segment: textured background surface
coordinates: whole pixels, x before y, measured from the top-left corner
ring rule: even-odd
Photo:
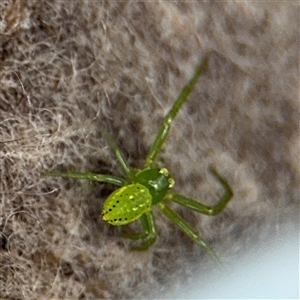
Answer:
[[[139,298],[163,292],[186,283],[197,272],[214,272],[215,266],[201,249],[194,245],[163,217],[157,214],[159,237],[155,245],[146,252],[128,252],[130,242],[119,237],[119,230],[101,221],[98,216],[109,189],[97,183],[42,177],[45,170],[74,170],[121,174],[120,168],[102,136],[104,127],[111,131],[133,166],[140,167],[163,117],[205,53],[212,49],[216,51],[205,74],[176,119],[160,158],[173,174],[177,191],[206,203],[213,203],[222,191],[208,172],[208,166],[213,163],[232,186],[235,196],[225,212],[213,219],[175,207],[211,244],[225,264],[229,266],[261,243],[288,234],[297,224],[299,205],[299,89],[298,84],[299,6],[293,1],[278,3],[244,1],[210,2],[172,2],[34,1],[3,0],[0,4],[0,174],[1,178],[0,189],[0,296],[12,299],[59,299]]]

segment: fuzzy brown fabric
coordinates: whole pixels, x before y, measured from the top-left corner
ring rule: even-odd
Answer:
[[[159,235],[156,244],[145,252],[130,252],[129,247],[133,242],[119,237],[120,228],[106,224],[99,217],[102,205],[111,188],[100,183],[43,177],[43,172],[51,169],[59,171],[74,170],[121,175],[122,171],[103,137],[103,129],[110,130],[133,166],[140,168],[164,116],[206,52],[215,50],[208,68],[174,122],[159,160],[168,167],[176,181],[176,191],[207,204],[213,204],[223,191],[207,170],[212,163],[229,182],[234,191],[234,198],[223,213],[215,217],[205,217],[173,205],[212,246],[225,264],[230,265],[253,246],[287,232],[297,224],[299,204],[299,122],[298,74],[299,32],[297,27],[298,9],[296,2],[215,1],[160,1],[156,2],[116,1],[0,0],[0,197],[0,297],[10,299],[92,299],[157,297],[165,290],[184,284],[199,271],[203,274],[215,270],[215,266],[204,251],[194,244],[158,212],[155,213]],[[132,224],[131,229],[139,229],[139,225]]]

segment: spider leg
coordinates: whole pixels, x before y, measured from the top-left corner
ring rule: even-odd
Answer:
[[[200,64],[197,68],[193,76],[187,84],[182,90],[171,109],[164,118],[155,140],[151,147],[150,151],[146,159],[145,167],[151,167],[156,157],[161,150],[161,148],[166,138],[170,128],[172,122],[176,116],[181,107],[185,102],[187,98],[193,89],[196,83],[199,78],[203,73],[205,71],[208,64],[209,58],[210,55],[206,55],[203,59]]]
[[[135,240],[144,239],[148,239],[144,242],[139,246],[135,246],[131,247],[131,250],[139,250],[141,251],[146,250],[155,242],[157,235],[157,233],[153,215],[152,211],[149,211],[141,216],[140,220],[141,220],[142,229],[141,233],[134,234],[130,234],[124,233],[122,235],[123,237]]]
[[[211,168],[210,171],[223,187],[225,191],[224,195],[221,198],[216,205],[212,206],[208,206],[195,201],[195,200],[190,199],[178,194],[173,191],[170,190],[167,194],[165,198],[169,200],[177,203],[183,206],[195,211],[209,216],[213,216],[218,214],[221,213],[226,206],[232,198],[233,194],[233,192],[227,181],[223,178],[220,175],[215,169]]]
[[[93,181],[104,182],[119,186],[123,186],[125,184],[125,180],[122,179],[115,176],[98,174],[94,173],[90,173],[70,172],[47,172],[43,174],[46,176],[57,177],[58,177],[81,179]]]
[[[128,178],[131,179],[135,176],[134,175],[123,153],[113,138],[108,132],[104,132],[104,136],[109,145],[115,153],[117,158],[118,159]]]
[[[221,267],[223,267],[223,266],[216,254],[214,252],[208,244],[208,243],[204,241],[190,225],[180,216],[167,206],[161,202],[157,204],[157,205],[163,214],[167,217],[185,233],[192,241],[202,247],[211,258]]]

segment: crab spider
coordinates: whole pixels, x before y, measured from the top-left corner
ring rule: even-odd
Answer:
[[[174,202],[186,208],[208,216],[216,215],[223,211],[233,195],[232,189],[227,182],[214,168],[210,170],[212,174],[225,190],[224,194],[215,206],[208,206],[176,193],[173,188],[175,182],[167,168],[159,168],[155,166],[155,161],[165,141],[170,128],[171,124],[194,87],[197,81],[206,69],[209,59],[209,55],[206,55],[187,84],[182,90],[172,107],[166,115],[148,154],[143,168],[136,170],[130,167],[124,155],[110,134],[106,133],[104,135],[108,143],[114,152],[125,173],[125,179],[110,175],[106,175],[91,173],[68,172],[64,173],[52,172],[46,172],[46,176],[64,177],[78,179],[83,179],[113,184],[119,187],[113,192],[109,196],[104,203],[102,211],[102,219],[110,224],[117,226],[125,225],[140,219],[142,227],[142,232],[135,234],[124,234],[124,237],[136,240],[144,240],[139,246],[132,247],[136,250],[146,250],[156,241],[157,233],[153,211],[153,207],[157,208],[176,225],[195,243],[203,248],[211,257],[216,263],[221,264],[218,258],[211,248],[186,221],[178,214],[168,207],[167,200]]]

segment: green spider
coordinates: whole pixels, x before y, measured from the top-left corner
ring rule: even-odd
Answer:
[[[210,247],[184,219],[167,206],[166,200],[168,200],[205,215],[212,216],[220,213],[232,198],[233,193],[228,183],[213,169],[210,170],[214,176],[224,188],[225,192],[223,196],[215,206],[210,207],[178,194],[172,190],[175,182],[166,168],[159,168],[155,167],[155,161],[165,141],[172,122],[194,87],[197,81],[207,67],[209,59],[209,54],[202,61],[196,70],[194,75],[183,89],[170,110],[164,118],[163,122],[152,145],[144,166],[142,169],[135,170],[130,167],[122,152],[116,143],[110,135],[106,132],[104,135],[108,143],[114,152],[126,175],[125,179],[110,175],[106,175],[91,173],[68,172],[64,173],[52,172],[47,172],[45,176],[65,177],[69,178],[82,179],[108,183],[119,186],[106,200],[103,205],[102,214],[103,220],[115,226],[126,225],[138,219],[141,219],[142,232],[135,234],[125,234],[122,236],[135,240],[144,239],[141,245],[131,248],[135,250],[146,250],[156,241],[157,233],[153,212],[153,207],[157,208],[176,225],[194,242],[199,245],[220,265],[220,262],[218,258]]]

